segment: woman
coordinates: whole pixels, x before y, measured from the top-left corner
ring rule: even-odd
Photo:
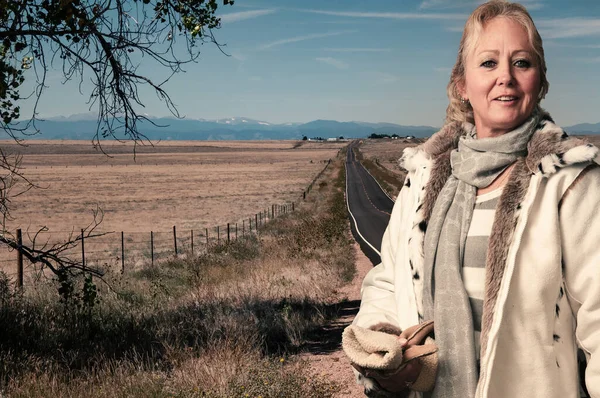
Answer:
[[[495,0],[480,5],[467,20],[448,88],[449,103],[445,126],[423,145],[405,150],[401,162],[409,172],[382,240],[381,263],[367,275],[363,284],[361,308],[352,326],[381,330],[403,329],[433,319],[438,359],[435,386],[425,396],[444,397],[580,397],[577,350],[584,352],[588,367],[581,376],[591,397],[600,397],[600,284],[600,169],[594,160],[599,150],[579,139],[569,137],[539,105],[548,90],[542,41],[527,10],[518,4]],[[416,360],[389,377],[359,365],[359,380],[365,384],[368,396],[373,390],[384,396],[419,395],[407,389],[423,368]],[[402,339],[401,344],[407,347],[414,343]]]

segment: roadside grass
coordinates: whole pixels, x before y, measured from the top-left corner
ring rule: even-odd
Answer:
[[[359,148],[355,148],[356,157],[361,163],[377,181],[380,185],[390,196],[395,197],[398,195],[404,183],[406,173],[399,175],[396,173],[390,171],[378,162],[377,158],[365,158]]]
[[[59,297],[56,280],[42,281],[20,293],[0,274],[0,396],[21,397],[264,397],[331,397],[341,386],[310,373],[307,364],[293,358],[301,350],[307,335],[335,316],[336,289],[353,278],[355,268],[344,198],[344,173],[342,159],[336,159],[298,210],[281,216],[261,227],[258,234],[213,247],[208,251],[192,258],[171,260],[119,274],[108,274],[104,282],[87,283],[83,280],[72,281],[73,295]]]

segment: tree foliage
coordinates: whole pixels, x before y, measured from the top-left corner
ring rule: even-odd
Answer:
[[[187,63],[195,61],[199,55],[200,44],[213,43],[221,50],[212,32],[221,26],[217,16],[218,0],[0,0],[0,127],[17,141],[24,135],[37,134],[36,121],[39,99],[46,88],[46,77],[50,68],[61,68],[65,81],[74,80],[79,82],[80,92],[89,96],[89,107],[98,111],[98,127],[92,143],[100,149],[100,140],[104,138],[128,139],[138,143],[146,138],[138,129],[139,122],[148,119],[140,110],[144,107],[140,87],[150,87],[174,115],[178,116],[176,108],[163,85]],[[98,211],[94,216],[94,222],[79,235],[75,234],[65,242],[51,246],[34,244],[30,247],[21,246],[5,226],[10,214],[11,199],[34,186],[22,174],[19,167],[20,158],[7,155],[0,149],[0,243],[20,251],[30,262],[40,264],[58,275],[88,272],[82,264],[65,256],[65,252],[81,242],[86,237],[97,236],[95,230],[99,222]],[[157,66],[167,71],[164,81],[154,81],[142,72]],[[22,115],[22,103],[29,99],[34,101],[32,114]],[[29,93],[23,88],[26,79],[35,79]],[[91,92],[83,92],[88,80],[92,85]],[[223,6],[232,5],[234,0],[221,0]]]
[[[138,130],[138,122],[146,118],[139,110],[144,106],[139,90],[143,86],[149,86],[176,116],[177,111],[163,84],[186,63],[196,60],[199,54],[199,45],[209,41],[218,45],[212,31],[220,27],[220,20],[216,15],[218,0],[0,0],[0,111],[2,128],[15,138],[17,133],[36,133],[35,118],[37,111],[37,100],[31,115],[21,115],[21,102],[32,96],[38,100],[46,87],[46,74],[51,66],[61,67],[65,81],[74,79],[80,82],[80,91],[84,81],[90,80],[94,88],[88,93],[90,108],[98,108],[98,128],[93,142],[97,143],[102,138],[123,138],[138,141],[144,137]],[[144,66],[157,65],[169,71],[165,81],[154,81],[139,71],[143,61]],[[36,79],[34,92],[23,92],[25,77]],[[14,123],[23,116],[29,119],[30,123]],[[222,0],[223,6],[233,4],[233,0]]]

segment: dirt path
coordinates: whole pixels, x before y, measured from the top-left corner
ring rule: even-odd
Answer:
[[[343,385],[344,389],[336,397],[365,398],[361,387],[356,384],[350,364],[341,347],[341,335],[345,327],[351,323],[358,310],[360,302],[360,287],[366,273],[373,267],[370,261],[361,251],[359,245],[355,244],[357,274],[351,283],[341,288],[339,294],[340,300],[347,299],[336,305],[340,306],[340,318],[331,323],[316,335],[317,339],[307,345],[307,353],[301,355],[301,357],[310,361],[315,374],[326,377]]]

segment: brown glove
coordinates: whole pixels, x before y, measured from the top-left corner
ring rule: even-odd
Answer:
[[[357,381],[365,387],[365,393],[371,397],[398,396],[408,388],[418,391],[428,391],[433,388],[437,367],[437,349],[432,338],[427,336],[433,333],[433,321],[428,321],[402,331],[395,326],[385,323],[374,325],[367,334],[364,329],[354,326],[348,327],[343,336],[343,344],[344,350],[351,360],[354,368],[361,374],[357,376]],[[373,347],[384,343],[390,346],[389,350],[384,350],[380,352],[373,352]],[[389,334],[397,336],[397,340],[392,340],[392,345],[389,338]],[[397,344],[401,344],[401,351],[398,351]],[[356,336],[360,336],[363,340],[357,341]],[[364,348],[364,352],[361,352],[360,348]],[[367,336],[369,341],[363,339]],[[376,359],[381,358],[381,363]],[[388,391],[391,395],[387,395]]]
[[[432,337],[434,330],[434,321],[428,321],[408,328],[400,334],[400,338],[406,338],[408,341],[408,347],[404,352],[403,365],[411,361],[416,360],[421,363],[422,367],[421,371],[417,379],[409,386],[412,390],[425,392],[433,389],[437,370],[437,347]]]

